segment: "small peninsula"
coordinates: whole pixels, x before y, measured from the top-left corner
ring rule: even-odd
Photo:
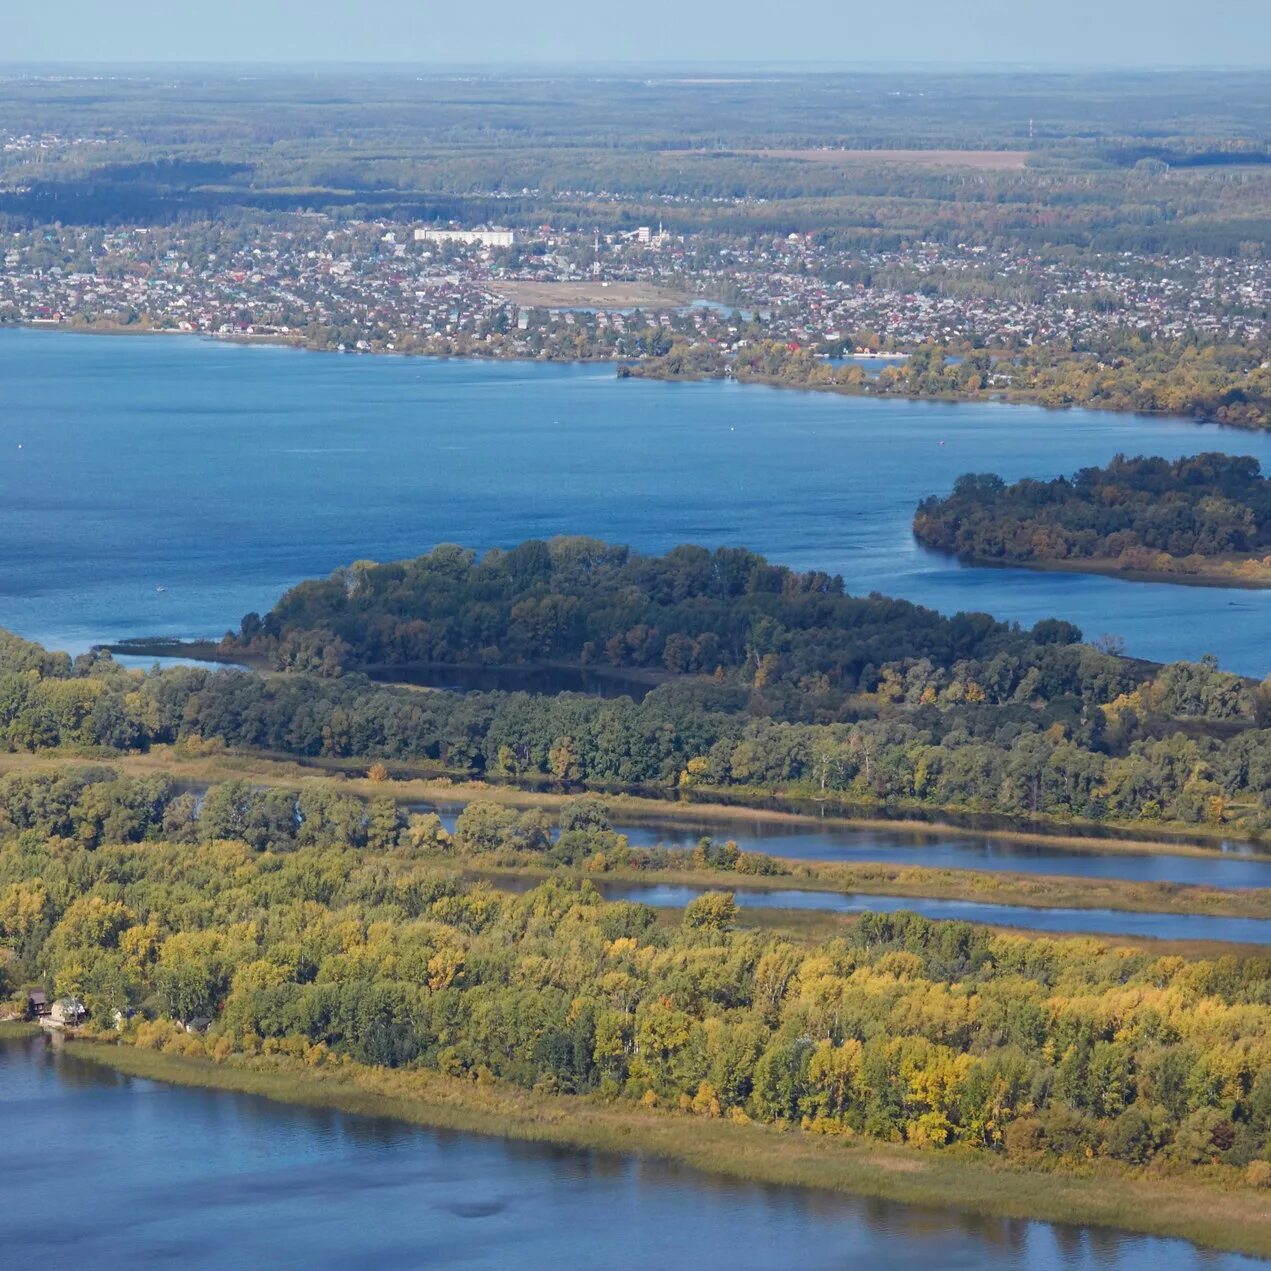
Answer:
[[[1063,569],[1190,584],[1238,587],[1271,587],[1271,480],[1262,476],[1257,459],[1208,453],[1174,460],[1119,455],[1104,468],[1083,468],[1072,476],[1046,481],[1027,478],[1009,485],[997,474],[964,474],[947,497],[929,497],[918,506],[912,527],[920,544],[967,559],[1050,569]]]

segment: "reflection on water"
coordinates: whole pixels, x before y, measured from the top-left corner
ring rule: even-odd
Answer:
[[[1152,1266],[1161,1271],[1203,1266],[1225,1271],[1255,1267],[1253,1260],[1200,1253],[1181,1242],[963,1214],[831,1193],[730,1182],[670,1163],[429,1130],[334,1111],[281,1105],[227,1092],[169,1087],[100,1069],[36,1041],[0,1041],[0,1176],[6,1181],[0,1233],[6,1268],[147,1266],[167,1262],[196,1267],[398,1268],[725,1267],[746,1271],[773,1268],[1024,1268],[1030,1271],[1087,1271]]]
[[[118,664],[126,668],[148,671],[157,666],[162,669],[177,667],[189,667],[210,670],[231,670],[248,671],[248,667],[239,663],[224,661],[209,662],[208,660],[174,655],[152,655],[144,653],[124,653],[111,649],[111,657]]]

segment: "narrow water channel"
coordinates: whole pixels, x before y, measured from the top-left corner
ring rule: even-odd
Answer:
[[[693,847],[703,835],[719,841],[734,840],[743,851],[762,852],[780,858],[828,862],[874,863],[1149,882],[1167,882],[1225,888],[1271,887],[1271,855],[1243,846],[1198,857],[1168,852],[1109,850],[1107,843],[1093,838],[1088,849],[1058,843],[958,833],[853,826],[847,823],[775,821],[742,813],[725,819],[694,818],[690,809],[680,816],[625,818],[613,827],[635,846]],[[463,803],[419,804],[415,810],[435,811],[447,829],[453,829]]]

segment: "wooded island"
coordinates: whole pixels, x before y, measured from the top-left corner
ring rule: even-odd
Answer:
[[[1271,480],[1262,477],[1257,459],[1209,452],[1171,462],[1163,458],[1118,456],[1104,468],[1093,467],[1049,481],[1025,479],[1010,485],[995,474],[967,474],[958,479],[950,496],[924,499],[914,516],[914,534],[921,544],[968,559],[1229,586],[1271,586]]]

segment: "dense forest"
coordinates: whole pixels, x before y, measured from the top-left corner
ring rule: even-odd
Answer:
[[[408,846],[419,852],[434,851],[451,864],[461,861],[489,865],[563,867],[585,864],[594,873],[609,869],[710,871],[761,877],[789,872],[789,866],[764,854],[741,852],[734,844],[703,837],[695,848],[633,847],[613,829],[606,803],[592,793],[568,799],[555,820],[538,807],[524,810],[490,800],[474,800],[458,815],[453,835],[445,830],[438,814],[404,807],[389,793],[365,799],[320,785],[298,790],[233,779],[190,790],[165,773],[142,777],[123,776],[105,764],[72,764],[13,773],[0,778],[0,841],[16,838],[87,848],[148,842],[211,843],[232,839],[261,851],[335,846],[377,852]]]
[[[1021,563],[1096,560],[1123,570],[1167,574],[1228,574],[1233,581],[1259,579],[1271,573],[1263,559],[1271,549],[1271,482],[1262,476],[1256,458],[1207,453],[1170,462],[1166,459],[1118,456],[1104,468],[1092,467],[1049,481],[1025,479],[1009,486],[996,474],[967,474],[958,479],[950,496],[932,496],[920,503],[913,521],[915,536],[923,545],[969,558]]]
[[[0,971],[11,995],[36,979],[81,998],[100,1027],[122,1020],[124,1039],[189,1056],[279,1055],[320,1067],[349,1063],[434,1070],[471,1080],[681,1109],[689,1115],[802,1125],[808,1131],[987,1153],[1032,1168],[1087,1167],[1092,1159],[1265,1186],[1271,1117],[1268,975],[1266,960],[1188,961],[1097,944],[999,935],[978,926],[868,914],[827,944],[809,948],[779,934],[737,931],[728,893],[701,898],[669,929],[647,905],[603,902],[590,884],[555,878],[518,897],[462,881],[406,835],[352,843],[336,823],[308,832],[304,843],[271,833],[259,847],[229,838],[132,843],[17,829],[0,829]]]
[[[972,810],[1024,818],[1215,825],[1254,836],[1271,825],[1271,692],[1219,669],[1212,659],[1154,668],[1083,643],[1069,624],[1048,620],[1025,632],[978,614],[945,618],[901,601],[843,596],[838,579],[783,570],[748,552],[686,548],[650,558],[588,540],[565,539],[477,556],[452,546],[394,565],[361,564],[292,590],[264,620],[251,615],[225,652],[272,658],[282,674],[177,667],[145,673],[123,670],[106,655],[68,659],[9,636],[0,643],[0,747],[124,751],[171,743],[195,752],[222,747],[314,757],[400,763],[438,773],[610,789],[638,787],[831,798],[847,804]],[[374,682],[345,665],[403,655],[461,660],[476,653],[493,665],[552,656],[662,670],[662,682],[639,701],[570,694],[422,692]]]
[[[813,724],[756,717],[743,708],[744,696],[711,684],[660,687],[641,702],[568,694],[547,697],[518,693],[422,693],[381,686],[353,674],[336,680],[177,668],[152,674],[119,671],[43,681],[31,673],[0,677],[0,738],[9,749],[108,747],[126,750],[173,742],[195,753],[220,746],[298,755],[402,762],[456,775],[589,785],[600,789],[654,787],[835,797],[847,803],[974,810],[1010,816],[1220,825],[1253,834],[1271,825],[1271,732],[1258,727],[1266,712],[1264,696],[1209,664],[1178,664],[1124,693],[1112,687],[1099,707],[1068,696],[1044,711],[1030,697],[1035,679],[1027,679],[1017,700],[990,701],[964,666],[940,693],[920,661],[910,681],[895,667],[849,722]]]
[[[712,676],[727,682],[729,672],[743,672],[771,704],[761,713],[804,714],[831,711],[887,663],[923,658],[936,670],[949,670],[959,661],[1021,656],[1067,680],[1046,695],[1073,688],[1082,674],[1077,629],[1063,622],[1045,621],[1026,634],[981,614],[941,615],[905,601],[845,595],[842,577],[779,567],[744,549],[681,546],[658,558],[587,538],[527,541],[511,550],[477,553],[447,544],[413,560],[382,564],[362,561],[289,590],[265,617],[250,613],[221,647],[228,657],[265,658],[274,669],[335,675],[354,668],[440,663],[505,665],[562,662]]]

